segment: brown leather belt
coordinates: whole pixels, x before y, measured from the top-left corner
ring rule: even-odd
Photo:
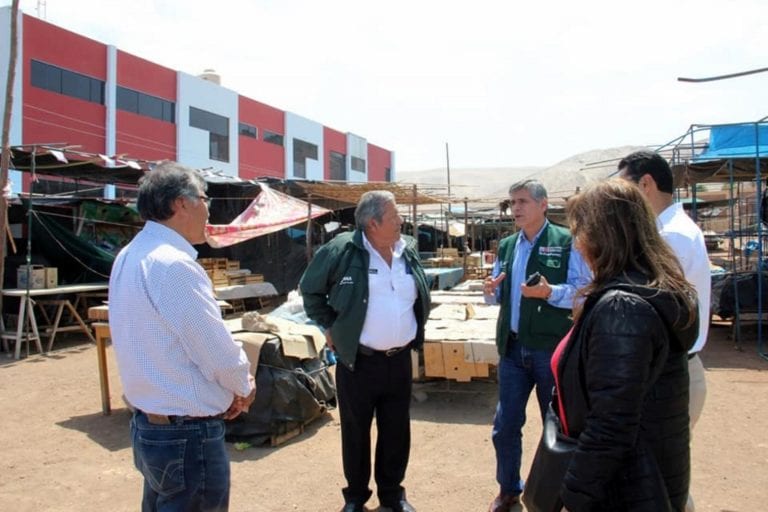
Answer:
[[[141,412],[146,416],[149,423],[156,425],[165,425],[178,424],[187,421],[200,421],[218,419],[223,419],[224,413],[218,415],[203,417],[184,416],[164,415],[149,413],[142,411]]]
[[[358,351],[361,355],[366,356],[382,355],[387,357],[391,357],[410,347],[410,342],[409,344],[399,347],[392,348],[387,350],[375,350],[369,347],[361,345],[358,346]]]

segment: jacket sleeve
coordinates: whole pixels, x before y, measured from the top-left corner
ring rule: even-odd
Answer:
[[[659,332],[663,331],[661,319],[650,304],[634,294],[614,293],[596,305],[587,328],[584,351],[585,386],[589,408],[585,415],[585,426],[578,438],[577,447],[565,477],[561,494],[565,507],[571,512],[592,510],[594,504],[603,501],[607,485],[622,467],[627,455],[635,449],[644,401],[652,384],[654,362],[660,355]]]
[[[306,315],[324,329],[329,329],[336,319],[336,313],[328,303],[328,295],[335,284],[332,280],[336,261],[333,253],[325,245],[314,256],[301,279],[299,285],[302,296]]]

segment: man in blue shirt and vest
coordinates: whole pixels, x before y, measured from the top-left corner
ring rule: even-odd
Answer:
[[[500,304],[496,341],[500,357],[498,368],[499,396],[492,435],[497,461],[497,479],[501,490],[489,507],[489,512],[508,512],[518,501],[524,485],[520,477],[522,446],[522,430],[526,417],[526,406],[534,384],[542,418],[548,406],[554,384],[550,361],[553,350],[572,325],[571,311],[576,291],[590,281],[592,275],[583,259],[573,246],[572,234],[566,228],[550,223],[546,217],[548,202],[546,189],[538,180],[525,180],[510,186],[510,206],[518,232],[500,241],[492,276],[483,281],[486,302]],[[534,275],[538,275],[527,286],[526,281]]]

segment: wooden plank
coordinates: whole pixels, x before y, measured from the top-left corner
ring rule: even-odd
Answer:
[[[475,371],[475,377],[481,377],[485,378],[489,377],[489,363],[474,363]]]
[[[430,377],[445,377],[446,374],[443,356],[443,347],[441,343],[428,343],[430,342],[424,344],[424,360],[425,376]]]
[[[270,436],[270,443],[272,447],[276,447],[298,436],[304,432],[304,425],[300,425],[300,426],[283,434]]]
[[[475,372],[474,363],[470,363],[466,362],[464,352],[464,343],[443,343],[443,356],[445,368],[445,377],[462,382],[470,381]]]
[[[422,375],[421,368],[419,362],[419,351],[411,350],[411,357],[412,379],[417,380],[421,379]]]

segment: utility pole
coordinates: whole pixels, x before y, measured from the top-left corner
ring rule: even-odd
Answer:
[[[13,0],[11,5],[10,20],[10,39],[8,63],[8,73],[6,83],[6,89],[3,120],[2,125],[2,138],[0,152],[0,234],[0,286],[4,282],[6,249],[6,236],[8,236],[8,203],[5,193],[8,183],[8,176],[11,158],[10,141],[10,130],[11,114],[13,106],[13,90],[18,50],[17,46],[18,40],[18,32],[17,21],[19,9],[19,0]],[[0,311],[2,308],[2,299],[0,295]],[[18,319],[19,323],[25,319]]]
[[[446,141],[445,145],[446,149],[446,160],[447,182],[448,203],[446,217],[446,224],[447,244],[448,248],[451,248],[450,229],[451,205],[451,187],[450,174],[449,151],[448,144]]]

